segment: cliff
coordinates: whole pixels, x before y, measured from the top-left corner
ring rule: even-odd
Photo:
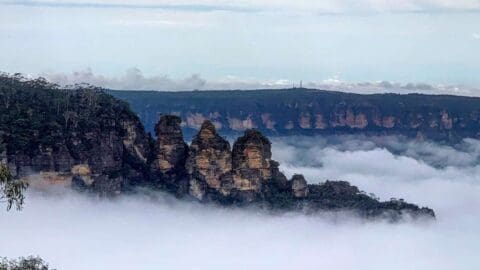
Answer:
[[[215,123],[204,120],[189,146],[184,142],[181,117],[163,114],[155,126],[156,140],[146,133],[139,119],[129,108],[127,104],[112,97],[100,89],[85,86],[72,89],[61,89],[41,79],[33,80],[8,76],[0,76],[0,146],[2,162],[7,163],[13,175],[32,183],[58,184],[92,192],[101,196],[110,196],[131,191],[139,185],[172,193],[177,197],[221,205],[254,206],[272,211],[298,211],[313,213],[323,210],[349,210],[365,217],[385,217],[396,220],[407,214],[413,217],[435,217],[431,209],[419,207],[402,201],[382,202],[368,196],[346,182],[338,181],[328,181],[321,184],[309,185],[301,175],[295,175],[289,180],[280,172],[278,163],[272,159],[270,140],[257,130],[248,129],[232,145],[218,134]]]
[[[2,75],[0,79],[0,140],[3,150],[2,155],[12,174],[19,178],[29,178],[40,175],[42,182],[69,186],[73,183],[77,188],[93,190],[102,195],[117,194],[134,184],[143,180],[151,150],[151,138],[146,133],[137,116],[131,111],[126,103],[113,98],[99,89],[91,87],[81,87],[75,90],[60,89],[42,79],[28,80],[21,77],[13,77]]]
[[[240,135],[244,130],[254,128],[269,136],[286,135],[334,135],[338,134],[387,135],[398,135],[414,138],[448,142],[455,142],[467,137],[480,138],[480,98],[455,96],[410,94],[405,95],[393,94],[383,94],[365,95],[308,89],[287,89],[283,90],[215,91],[166,92],[152,91],[108,91],[113,95],[128,102],[137,113],[148,130],[152,130],[160,114],[176,114],[182,119],[183,131],[186,137],[190,138],[196,134],[204,120],[210,120],[223,135]]]

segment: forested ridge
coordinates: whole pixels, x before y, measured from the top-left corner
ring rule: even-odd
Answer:
[[[193,136],[199,128],[204,119],[210,119],[223,134],[238,134],[249,128],[255,128],[270,136],[299,135],[320,135],[357,134],[381,136],[386,135],[398,135],[415,138],[430,139],[438,141],[455,142],[468,137],[478,138],[480,129],[480,98],[443,95],[403,94],[372,94],[368,95],[300,88],[290,89],[215,91],[185,91],[181,92],[149,91],[108,91],[113,95],[128,102],[141,119],[148,131],[152,131],[158,115],[165,114],[174,114],[180,116],[184,122],[183,130],[187,137]]]

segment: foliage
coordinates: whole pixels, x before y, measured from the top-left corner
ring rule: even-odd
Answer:
[[[15,205],[16,209],[19,210],[21,209],[24,201],[24,192],[27,187],[26,183],[18,180],[14,180],[7,166],[0,164],[0,202],[6,202],[7,206],[7,210],[10,210],[13,205]]]
[[[106,134],[112,131],[119,132],[124,132],[122,127],[118,124],[120,119],[131,119],[137,116],[130,111],[127,103],[116,99],[105,93],[102,89],[87,85],[77,85],[62,89],[58,85],[49,83],[44,78],[28,79],[19,74],[10,75],[0,72],[0,140],[6,146],[7,156],[19,153],[30,156],[34,156],[44,149],[55,151],[61,146],[68,145],[67,140],[81,141],[83,146],[88,147],[95,138],[89,138],[85,134],[94,130]]]
[[[0,258],[0,270],[50,270],[49,265],[45,262],[39,257],[30,256],[26,258],[22,257],[16,260],[11,260],[4,258]],[[50,269],[53,270],[55,269]]]

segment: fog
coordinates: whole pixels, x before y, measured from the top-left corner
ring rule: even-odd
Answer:
[[[436,222],[407,222],[395,224],[380,221],[367,222],[351,217],[347,213],[340,215],[323,214],[308,217],[297,214],[274,216],[248,210],[230,210],[178,201],[165,194],[145,192],[135,196],[123,196],[115,200],[99,200],[63,190],[45,191],[30,190],[23,212],[0,212],[0,256],[16,257],[27,255],[39,255],[59,269],[316,269],[479,269],[478,252],[480,248],[480,169],[478,160],[480,155],[480,141],[466,140],[454,147],[407,141],[396,138],[365,138],[345,137],[328,139],[316,137],[291,137],[284,139],[273,139],[273,157],[281,163],[281,170],[290,177],[293,173],[303,173],[310,183],[339,179],[349,181],[361,189],[373,193],[385,200],[395,197],[433,208],[437,216]]]

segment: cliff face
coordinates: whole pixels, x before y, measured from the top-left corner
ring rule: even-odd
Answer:
[[[18,178],[28,180],[33,184],[44,183],[59,184],[93,192],[102,196],[109,196],[132,190],[136,186],[142,185],[169,192],[179,197],[224,205],[254,205],[265,209],[279,211],[301,211],[312,213],[321,210],[352,210],[365,217],[376,217],[385,215],[391,219],[397,219],[406,213],[416,217],[423,216],[434,217],[434,211],[401,201],[381,202],[364,194],[346,182],[328,182],[317,185],[308,185],[302,175],[295,175],[289,180],[280,172],[278,163],[272,160],[271,142],[258,130],[248,129],[236,140],[231,150],[230,144],[217,133],[218,123],[204,120],[189,147],[184,141],[181,127],[182,121],[179,116],[163,115],[155,126],[156,142],[144,130],[137,116],[132,113],[126,104],[95,88],[82,88],[74,90],[61,89],[42,80],[32,81],[0,76],[0,157],[2,162],[7,163],[13,175]]]
[[[2,116],[0,123],[0,133],[4,150],[3,154],[12,174],[19,178],[29,179],[34,185],[43,182],[68,186],[73,185],[79,188],[92,190],[102,195],[118,194],[133,184],[143,181],[145,167],[150,154],[150,138],[145,132],[143,126],[136,115],[132,113],[126,104],[94,88],[85,88],[74,90],[62,90],[42,80],[32,81],[0,77],[0,112]]]
[[[337,134],[390,135],[399,135],[414,138],[453,142],[467,137],[480,138],[480,98],[453,96],[411,94],[407,95],[389,94],[365,95],[305,89],[287,89],[283,90],[220,91],[169,92],[127,91],[109,91],[115,96],[129,102],[138,114],[148,130],[152,129],[159,114],[173,114],[181,116],[184,134],[189,138],[197,132],[204,120],[210,120],[223,135],[237,135],[248,129],[254,128],[268,135],[326,135]]]

